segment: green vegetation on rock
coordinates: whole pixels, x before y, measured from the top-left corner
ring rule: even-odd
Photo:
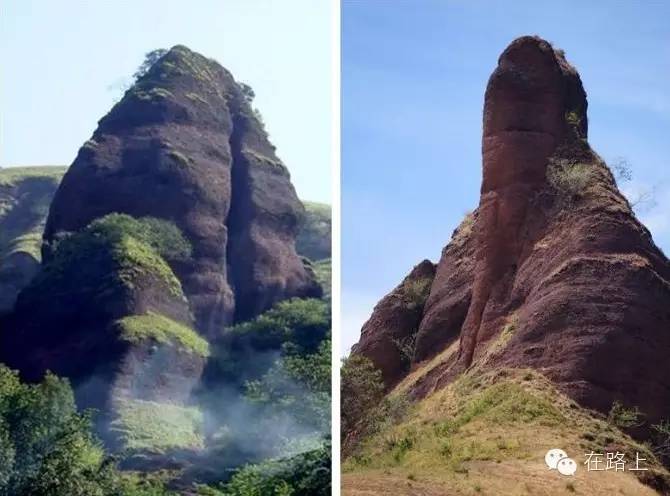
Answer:
[[[192,352],[205,357],[209,356],[209,345],[207,341],[199,336],[195,331],[188,327],[165,316],[152,312],[142,315],[136,315],[125,317],[117,322],[122,330],[122,337],[126,340],[133,343],[139,343],[149,339],[162,343],[166,343],[177,344]]]
[[[94,221],[82,231],[66,236],[56,244],[53,258],[46,264],[34,283],[38,287],[64,287],[81,283],[87,287],[98,283],[98,291],[94,294],[106,294],[105,289],[121,288],[133,290],[138,281],[148,278],[154,278],[162,282],[174,297],[184,298],[180,283],[163,257],[178,260],[190,255],[190,247],[176,227],[167,221],[149,218],[136,219],[122,214],[111,214]]]
[[[187,259],[191,254],[191,245],[181,232],[172,222],[152,217],[135,218],[125,214],[112,213],[93,221],[87,229],[92,234],[110,238],[120,238],[124,236],[129,236],[149,245],[162,257],[169,261]]]
[[[118,417],[111,423],[111,431],[119,436],[126,450],[130,452],[139,452],[146,451],[156,453],[160,453],[173,448],[203,448],[202,426],[203,418],[201,411],[196,408],[149,401],[128,399],[119,402],[117,409]]]
[[[113,256],[119,268],[117,276],[120,281],[129,289],[134,289],[135,281],[144,277],[144,276],[157,277],[164,282],[172,295],[183,298],[183,294],[181,284],[168,265],[150,246],[131,237],[124,237],[113,246]]]
[[[41,256],[42,234],[52,198],[67,167],[45,166],[43,167],[15,167],[0,169],[0,312],[11,309],[19,292],[28,284],[37,271]]]

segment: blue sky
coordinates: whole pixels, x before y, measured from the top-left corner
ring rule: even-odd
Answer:
[[[590,143],[606,161],[625,156],[633,168],[633,180],[624,187],[631,196],[653,189],[656,202],[642,205],[637,214],[651,230],[658,245],[670,254],[670,40],[670,3],[661,1],[573,1],[551,2],[523,1],[508,2],[480,1],[342,1],[342,299],[343,353],[358,339],[361,326],[378,300],[391,289],[424,257],[435,261],[465,213],[477,206],[481,176],[481,116],[485,86],[501,52],[514,37],[536,33],[565,50],[568,58],[579,70],[588,95]]]
[[[0,55],[3,69],[0,78],[0,165],[71,164],[80,145],[90,137],[98,121],[120,95],[119,85],[132,74],[149,50],[182,44],[216,59],[231,71],[237,79],[250,84],[256,92],[256,101],[279,155],[289,168],[301,198],[331,203],[331,181],[331,7],[328,1],[199,0],[195,1],[145,0],[90,1],[82,0],[4,0],[0,14]]]

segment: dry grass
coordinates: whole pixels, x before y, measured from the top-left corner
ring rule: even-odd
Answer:
[[[561,393],[542,375],[531,370],[500,370],[482,374],[470,373],[415,405],[403,421],[365,440],[357,453],[343,462],[344,494],[452,494],[457,495],[480,494],[656,494],[639,482],[632,472],[597,474],[586,471],[583,465],[585,454],[592,450],[617,450],[626,453],[629,460],[638,452],[648,460],[646,467],[667,475],[646,447],[635,442],[601,417],[580,407]],[[552,447],[561,447],[576,460],[579,467],[577,476],[569,478],[548,470],[544,463],[544,454]],[[415,480],[407,482],[410,473]]]

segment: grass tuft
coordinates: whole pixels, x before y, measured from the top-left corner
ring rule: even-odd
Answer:
[[[126,340],[133,343],[138,343],[148,339],[152,339],[162,343],[168,343],[177,344],[190,351],[204,357],[209,356],[210,351],[208,342],[197,334],[194,330],[165,316],[152,312],[148,312],[147,314],[124,317],[117,322],[122,330],[122,337]]]

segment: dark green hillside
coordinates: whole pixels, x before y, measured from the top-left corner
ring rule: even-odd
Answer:
[[[32,167],[22,167],[0,168],[0,313],[10,310],[19,291],[26,286],[37,270],[41,259],[40,250],[44,225],[51,201],[66,168],[61,166],[36,166]]]
[[[296,240],[296,248],[299,254],[304,256],[313,261],[316,261],[331,257],[331,206],[326,204],[306,201],[302,201],[305,208],[305,216],[302,228],[300,231]]]

